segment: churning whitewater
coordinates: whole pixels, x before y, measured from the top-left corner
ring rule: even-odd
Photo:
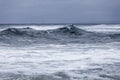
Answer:
[[[75,25],[77,26],[71,25],[0,25],[0,80],[120,80],[120,46],[119,48],[120,42],[120,25]]]

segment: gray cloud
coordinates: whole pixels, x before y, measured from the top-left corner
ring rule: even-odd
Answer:
[[[114,22],[119,23],[120,21],[120,8],[119,10],[120,5],[120,1],[118,0],[0,0],[0,23],[116,23]]]

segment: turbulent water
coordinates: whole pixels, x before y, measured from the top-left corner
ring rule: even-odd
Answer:
[[[120,46],[119,48],[120,42],[120,25],[75,25],[77,26],[69,25],[18,25],[0,25],[0,80],[120,80]]]

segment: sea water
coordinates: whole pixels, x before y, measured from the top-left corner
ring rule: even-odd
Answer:
[[[6,44],[1,42],[0,45],[0,80],[120,80],[120,49],[119,44],[120,46],[120,42],[99,43],[70,43],[58,44],[60,43],[52,44],[53,43],[45,44],[37,44],[18,46],[11,46],[11,44]],[[104,33],[119,33],[120,29],[120,25],[77,25],[78,27],[87,31],[97,32]],[[3,30],[9,27],[28,27],[28,26],[38,30],[41,30],[56,29],[66,25],[5,25],[7,26],[2,28],[3,24],[0,29]]]

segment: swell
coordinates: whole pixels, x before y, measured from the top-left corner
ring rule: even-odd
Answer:
[[[3,42],[10,42],[8,43],[13,42],[38,42],[42,43],[47,42],[80,42],[84,43],[87,42],[89,43],[94,42],[92,43],[99,42],[104,42],[119,41],[120,39],[120,35],[119,33],[115,34],[107,34],[103,33],[91,32],[80,29],[73,25],[68,25],[68,26],[56,29],[50,30],[36,30],[32,28],[28,27],[24,28],[8,28],[4,30],[0,31],[0,41]]]

